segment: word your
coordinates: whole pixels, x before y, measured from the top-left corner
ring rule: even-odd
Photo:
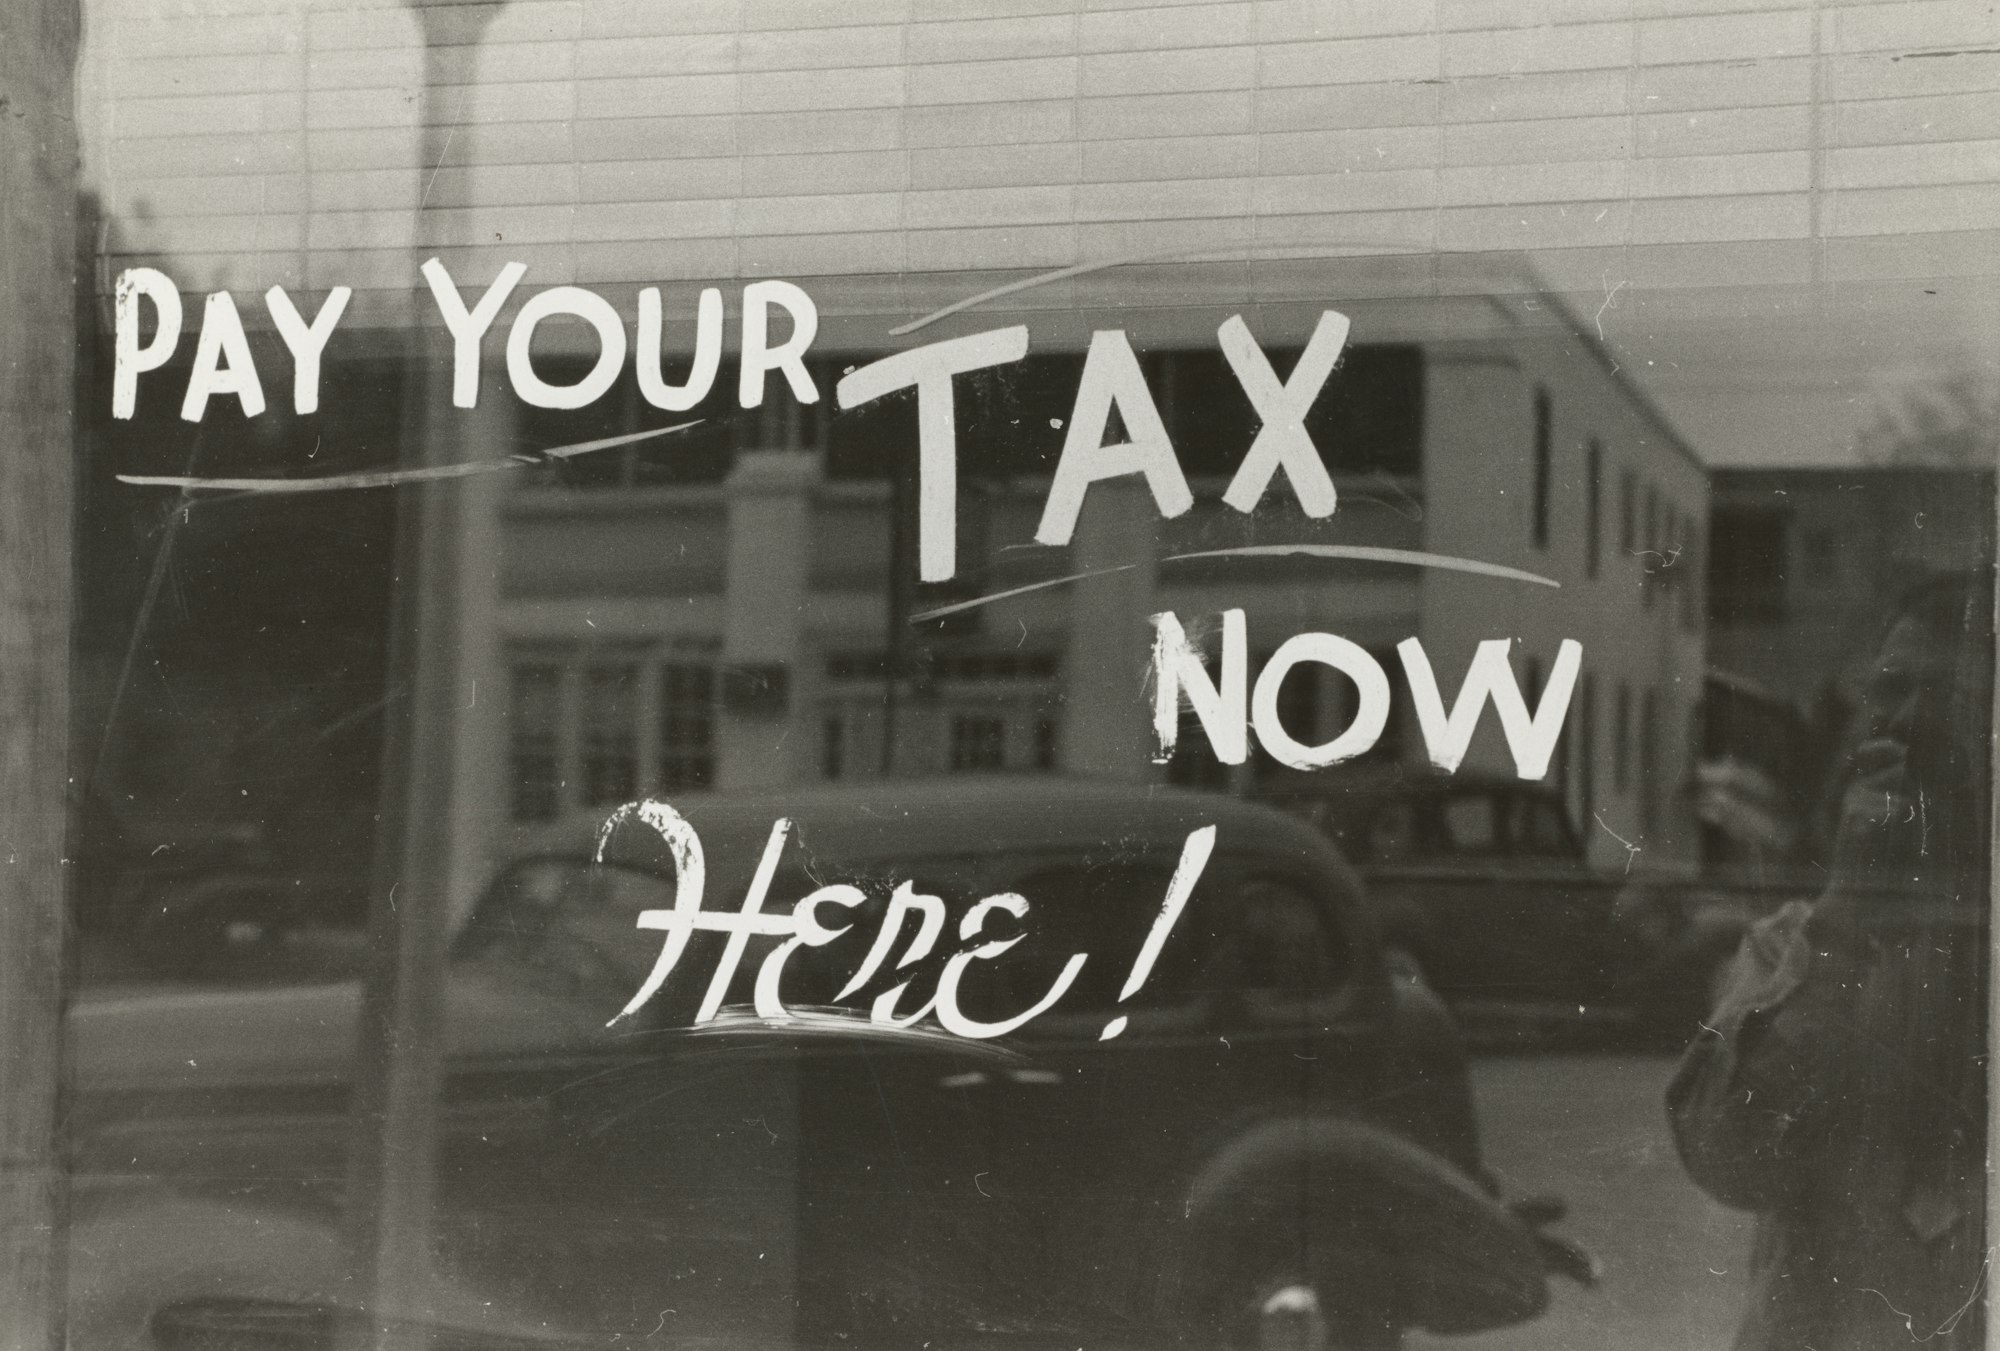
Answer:
[[[628,353],[623,319],[609,301],[583,288],[562,285],[536,293],[521,306],[508,333],[505,362],[514,393],[531,406],[569,411],[590,405],[614,385]],[[780,372],[802,404],[819,398],[803,360],[817,330],[817,308],[802,289],[786,281],[754,281],[743,289],[738,399],[744,409],[760,406],[768,373]],[[139,374],[162,367],[174,354],[184,325],[181,292],[172,280],[151,267],[122,271],[115,287],[113,416],[133,417]],[[180,417],[197,422],[213,395],[235,395],[248,418],[265,412],[265,395],[239,313],[228,291],[208,294]],[[718,289],[704,289],[698,302],[695,356],[686,382],[667,384],[661,373],[662,305],[657,287],[640,291],[634,364],[640,393],[652,406],[669,411],[688,411],[706,399],[720,367],[724,307]],[[453,343],[453,404],[464,409],[476,406],[483,338],[526,271],[524,263],[509,263],[470,310],[443,265],[434,257],[421,267]],[[265,292],[266,306],[294,361],[294,410],[303,415],[317,410],[321,356],[352,295],[351,287],[334,287],[311,324],[306,324],[282,286]],[[571,386],[548,383],[534,371],[530,348],[538,325],[560,315],[582,320],[596,331],[599,355],[590,372]],[[770,342],[771,311],[783,310],[791,330],[782,342]],[[141,298],[151,302],[157,318],[151,338],[141,342]]]
[[[1374,657],[1349,639],[1314,631],[1290,637],[1265,664],[1248,696],[1248,724],[1267,753],[1287,767],[1308,771],[1353,758],[1373,747],[1385,728],[1392,700],[1388,677]],[[1507,658],[1511,639],[1481,641],[1451,710],[1445,710],[1433,668],[1419,639],[1411,637],[1397,647],[1430,762],[1451,773],[1465,758],[1485,704],[1493,702],[1520,779],[1540,779],[1546,774],[1568,707],[1582,658],[1581,644],[1563,639],[1539,705],[1531,716]],[[1241,765],[1247,757],[1246,692],[1249,688],[1245,611],[1234,609],[1224,612],[1219,686],[1173,612],[1152,615],[1155,634],[1150,672],[1155,692],[1156,763],[1170,760],[1178,740],[1180,700],[1184,692],[1219,761]],[[1284,678],[1297,664],[1317,662],[1345,674],[1359,691],[1354,716],[1338,735],[1315,746],[1299,742],[1281,725],[1277,700]]]
[[[635,1013],[658,993],[679,963],[696,931],[719,932],[729,936],[695,1017],[697,1025],[716,1018],[753,935],[784,939],[766,955],[756,974],[753,999],[757,1016],[779,1022],[790,1017],[779,993],[786,963],[801,947],[823,947],[851,930],[852,925],[829,926],[818,915],[822,906],[851,910],[867,900],[860,888],[844,884],[823,885],[795,902],[788,916],[763,911],[763,905],[793,823],[787,817],[776,820],[738,913],[704,911],[705,861],[699,837],[692,825],[666,802],[650,799],[620,807],[601,829],[596,857],[602,863],[616,828],[635,818],[661,834],[676,864],[673,908],[641,911],[637,928],[664,932],[667,937],[648,977],[611,1025]],[[910,983],[906,980],[876,997],[870,1009],[871,1023],[906,1028],[932,1013],[945,1031],[972,1040],[1009,1035],[1052,1007],[1068,991],[1090,955],[1071,954],[1048,991],[1027,1010],[997,1022],[972,1018],[960,1008],[957,990],[971,963],[997,960],[1024,937],[1018,934],[961,950],[946,960],[933,997],[913,1013],[897,1012]],[[867,957],[835,999],[838,1003],[866,985],[882,969],[911,918],[917,925],[892,970],[907,968],[933,952],[946,924],[944,900],[917,892],[907,880],[895,889]],[[1119,996],[1121,1003],[1143,986],[1214,847],[1216,829],[1208,825],[1189,835],[1161,907]],[[977,901],[960,920],[959,939],[977,940],[996,911],[1025,922],[1031,905],[1019,894],[1001,893]],[[1101,1039],[1109,1040],[1125,1030],[1125,1017],[1108,1022]]]

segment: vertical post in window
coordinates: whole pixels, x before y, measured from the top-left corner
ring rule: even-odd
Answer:
[[[1061,726],[1061,763],[1064,770],[1126,780],[1151,778],[1152,738],[1147,712],[1131,694],[1146,669],[1152,634],[1147,617],[1154,609],[1157,511],[1148,489],[1127,477],[1094,484],[1081,513],[1071,547],[1071,567],[1089,575],[1070,588],[1071,614],[1065,659],[1067,694]],[[1118,672],[1131,672],[1130,683],[1106,675]]]
[[[1594,676],[1586,672],[1581,676],[1575,725],[1578,730],[1576,776],[1579,832],[1587,843],[1593,838],[1592,830],[1596,809],[1596,729],[1597,725],[1596,684]]]
[[[917,498],[917,467],[909,455],[894,456],[890,467],[889,528],[882,694],[882,733],[879,770],[886,777],[893,773],[897,727],[899,690],[909,671],[911,646],[909,625],[914,589]]]
[[[1588,445],[1586,464],[1586,514],[1585,577],[1591,579],[1598,577],[1600,571],[1602,542],[1602,487],[1604,451],[1602,443],[1593,438]]]
[[[9,866],[0,872],[0,1344],[14,1349],[62,1346],[64,1193],[56,1111],[61,1076],[63,939],[67,880],[63,864],[66,802],[70,577],[70,481],[74,424],[76,141],[72,85],[78,38],[78,12],[73,3],[0,2],[0,89],[7,90],[9,135],[0,139],[0,254],[8,263],[0,279],[0,415],[0,543],[5,559],[0,598],[0,818],[7,822]]]
[[[1993,664],[1988,667],[1990,687],[1988,692],[1991,711],[1987,789],[1989,824],[1987,848],[1989,973],[2000,972],[2000,790],[2000,735],[2000,587],[1996,587],[1991,640],[1995,647]],[[2000,980],[1990,973],[1987,979],[1988,1017],[1986,1049],[1988,1119],[1986,1137],[1990,1161],[1995,1141],[2000,1141],[2000,1063],[1993,1054],[1993,1048],[2000,1043]],[[1986,1234],[2000,1233],[2000,1186],[1993,1185],[1990,1168],[1986,1190]],[[2000,540],[2000,491],[1992,492],[1995,538]],[[1986,1315],[1989,1328],[1996,1322],[1995,1302],[1988,1296]]]
[[[742,451],[726,483],[727,522],[721,704],[714,735],[717,785],[730,790],[786,785],[801,778],[808,737],[798,722],[806,693],[800,689],[803,657],[810,649],[804,629],[804,605],[810,592],[814,493],[820,477],[817,458],[804,452],[783,449]]]
[[[1705,559],[1702,548],[1702,528],[1691,518],[1685,524],[1682,554],[1678,564],[1681,568],[1681,621],[1683,629],[1690,632],[1700,631],[1705,617]]]
[[[1620,487],[1620,551],[1630,556],[1637,548],[1636,533],[1636,499],[1637,493],[1636,478],[1633,470],[1627,469],[1621,474]]]
[[[1648,685],[1641,691],[1639,703],[1638,753],[1641,831],[1648,835],[1657,833],[1662,786],[1659,781],[1661,770],[1658,730],[1658,692],[1654,686]]]
[[[1616,684],[1613,735],[1613,782],[1615,790],[1622,795],[1631,788],[1632,705],[1630,684],[1622,679]]]
[[[1546,388],[1536,387],[1534,398],[1532,535],[1534,547],[1546,550],[1549,542],[1550,507],[1553,442],[1553,416],[1551,396]]]
[[[507,729],[508,671],[500,634],[502,504],[514,481],[509,475],[487,474],[460,480],[456,489],[459,520],[454,536],[460,576],[454,590],[459,647],[455,657],[459,697],[452,702],[454,723],[448,890],[445,896],[454,923],[468,914],[484,882],[508,814]],[[496,368],[486,372],[487,387],[473,410],[453,410],[455,455],[469,460],[515,444],[516,404],[502,394],[503,379]]]
[[[1644,493],[1643,544],[1640,581],[1642,609],[1651,609],[1655,592],[1659,584],[1665,546],[1661,536],[1661,500],[1656,486],[1648,485]]]
[[[348,1171],[348,1221],[354,1292],[365,1315],[343,1333],[348,1345],[375,1351],[412,1351],[428,1343],[423,1327],[431,1296],[430,1259],[445,1024],[444,982],[451,923],[452,841],[454,811],[461,709],[469,700],[468,626],[475,619],[463,612],[467,514],[475,505],[453,481],[399,488],[383,797],[353,1096]],[[415,197],[413,277],[424,256],[427,163],[452,129],[443,127],[440,87],[472,78],[463,63],[500,7],[496,3],[414,8],[424,51],[424,84],[417,134],[421,161]],[[416,323],[413,310],[407,346],[403,463],[433,467],[478,450],[478,439],[449,400],[450,347],[442,332]],[[489,354],[481,405],[498,403]],[[487,281],[461,273],[461,288]]]

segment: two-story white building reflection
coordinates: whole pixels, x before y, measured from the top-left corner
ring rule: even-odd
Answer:
[[[1336,632],[1380,656],[1398,690],[1397,711],[1372,757],[1422,763],[1425,751],[1403,700],[1395,644],[1420,637],[1449,696],[1479,640],[1506,637],[1532,699],[1564,637],[1581,641],[1585,658],[1553,776],[1600,860],[1690,863],[1695,845],[1685,799],[1704,659],[1700,586],[1708,479],[1697,457],[1577,319],[1504,262],[1465,294],[1377,301],[1339,293],[1340,271],[1321,264],[1259,264],[1251,303],[1239,267],[1124,268],[952,317],[902,345],[1021,321],[1031,330],[1027,361],[959,380],[958,575],[948,584],[917,586],[909,535],[893,528],[898,476],[914,474],[917,420],[912,396],[837,413],[832,386],[842,372],[898,346],[883,335],[899,318],[826,304],[813,364],[820,401],[801,406],[775,380],[761,409],[738,410],[727,362],[694,431],[531,471],[497,494],[487,687],[507,691],[471,716],[460,771],[463,821],[528,821],[640,794],[950,771],[1068,772],[1249,786],[1270,764],[1216,765],[1192,722],[1174,764],[1154,765],[1147,669],[1151,614],[1171,609],[1191,631],[1215,628],[1225,608],[1246,610],[1253,666],[1295,632]],[[1032,543],[1092,328],[1126,329],[1197,502],[1165,521],[1138,477],[1096,485],[1067,548]],[[1305,423],[1341,496],[1331,518],[1308,519],[1281,473],[1249,515],[1219,501],[1258,424],[1215,343],[1216,326],[1240,311],[1282,375],[1325,307],[1353,320],[1347,353]],[[679,421],[643,403],[628,378],[592,409],[560,414],[488,399],[481,434],[530,450]],[[1408,565],[1298,557],[1175,558],[1242,544],[1360,544],[1478,559],[1547,576],[1559,589]],[[1330,739],[1351,715],[1352,686],[1332,671],[1306,665],[1287,678],[1280,703],[1286,728],[1303,742]],[[1489,712],[1466,767],[1509,770],[1511,762]],[[668,344],[691,339],[693,288],[668,295]],[[550,380],[596,356],[582,345],[537,356]],[[931,622],[909,616],[1019,589]]]

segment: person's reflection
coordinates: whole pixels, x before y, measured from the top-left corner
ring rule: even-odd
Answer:
[[[1985,1109],[1985,907],[1987,903],[1987,702],[1991,696],[1991,579],[1939,578],[1912,591],[1898,608],[1867,684],[1862,734],[1849,762],[1824,894],[1815,902],[1794,901],[1749,933],[1717,1004],[1668,1087],[1668,1110],[1681,1155],[1695,1182],[1723,1203],[1760,1213],[1748,1307],[1735,1343],[1739,1351],[1869,1351],[1918,1341],[1936,1349],[1983,1346]]]

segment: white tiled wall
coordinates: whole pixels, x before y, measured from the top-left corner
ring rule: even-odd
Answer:
[[[1387,252],[1731,246],[1760,274],[1896,275],[1911,264],[1904,236],[1942,235],[1928,256],[1984,272],[1979,243],[2000,200],[2000,17],[1989,5],[1951,0],[1810,6],[1716,0],[1369,0],[1233,0],[1148,7],[1091,0],[674,0],[512,0],[481,30],[482,5],[421,11],[436,43],[431,129],[420,131],[426,71],[418,12],[398,4],[309,4],[304,0],[93,0],[82,98],[88,178],[118,216],[120,253],[169,257],[187,285],[407,287],[411,247],[455,248],[471,276],[522,258],[534,284],[1060,266],[1132,251],[1320,240]]]

